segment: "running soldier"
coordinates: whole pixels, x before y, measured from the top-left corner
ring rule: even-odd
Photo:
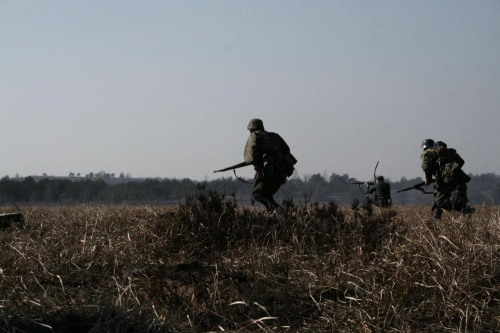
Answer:
[[[430,185],[434,176],[435,182],[435,187],[433,204],[432,209],[434,219],[440,219],[444,209],[448,211],[453,210],[468,214],[474,213],[475,209],[468,206],[467,189],[466,183],[471,179],[462,169],[465,162],[456,151],[455,149],[450,148],[442,141],[435,142],[431,139],[425,139],[422,144],[421,167],[425,174],[425,185]]]
[[[273,196],[292,174],[297,161],[290,152],[289,148],[285,141],[276,133],[265,131],[262,120],[258,119],[251,119],[247,128],[250,132],[246,145],[244,153],[245,162],[254,165],[255,173],[252,190],[252,198],[256,201],[262,203],[269,212],[274,212],[282,208],[275,200]]]

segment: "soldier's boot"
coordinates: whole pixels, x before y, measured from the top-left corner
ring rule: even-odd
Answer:
[[[267,201],[260,201],[265,207],[268,212],[271,212],[272,210],[270,203]]]
[[[272,213],[276,211],[280,208],[282,208],[273,200],[275,199],[268,199],[260,198],[261,199],[259,201],[263,204],[267,211],[267,212]]]
[[[268,212],[272,211],[272,204],[273,198],[270,198],[266,196],[259,192],[255,192],[257,193],[252,193],[252,199],[264,205],[264,206]]]
[[[283,207],[278,204],[273,198],[272,200],[269,204],[270,208],[268,211],[272,213],[278,213],[282,211],[283,209]]]
[[[476,209],[473,207],[467,206],[463,209],[462,213],[467,215],[471,215],[471,214],[475,213]]]
[[[443,212],[443,209],[439,208],[435,208],[434,210],[433,208],[433,218],[436,220],[440,220]]]

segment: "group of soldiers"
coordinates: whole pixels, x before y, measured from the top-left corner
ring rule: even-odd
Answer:
[[[267,210],[272,213],[279,211],[281,207],[275,200],[273,196],[292,174],[297,161],[291,153],[287,144],[278,134],[265,131],[262,119],[251,119],[247,128],[250,133],[246,145],[244,153],[245,162],[238,166],[253,165],[255,172],[252,190],[252,198],[264,205]],[[466,183],[471,179],[462,169],[464,161],[454,149],[450,148],[442,141],[435,142],[431,139],[425,139],[422,144],[421,167],[425,174],[425,186],[434,183],[434,197],[432,209],[434,219],[440,219],[444,210],[454,210],[467,214],[474,213],[474,208],[468,206],[467,189]],[[384,181],[384,176],[378,176],[374,183],[364,183],[367,187],[366,203],[382,207],[387,207],[391,206],[390,184]]]
[[[462,169],[465,162],[453,148],[448,148],[444,142],[440,141],[435,142],[431,139],[425,139],[422,143],[421,167],[425,174],[425,186],[429,185],[434,181],[434,197],[432,209],[434,219],[440,219],[444,209],[448,211],[453,210],[468,214],[472,213],[476,210],[468,205],[467,190],[467,184],[471,179]]]

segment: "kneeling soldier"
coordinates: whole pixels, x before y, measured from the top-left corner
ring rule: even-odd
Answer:
[[[367,193],[366,202],[373,204],[379,207],[388,207],[391,205],[390,184],[386,183],[383,176],[376,176],[376,182],[372,187],[367,183],[364,184],[367,186]]]

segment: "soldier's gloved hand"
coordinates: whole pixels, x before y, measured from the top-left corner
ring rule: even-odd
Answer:
[[[366,181],[364,184],[365,186],[369,186],[369,185]]]

